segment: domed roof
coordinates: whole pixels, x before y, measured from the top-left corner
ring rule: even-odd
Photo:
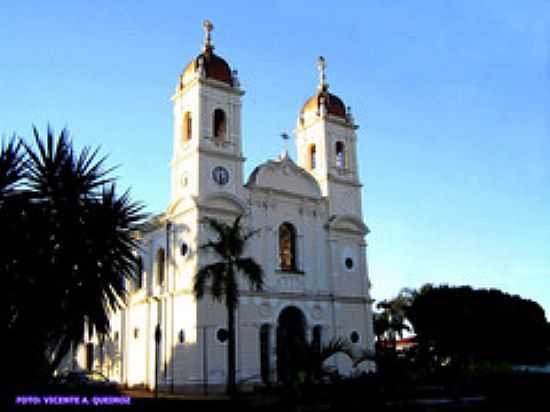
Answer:
[[[337,96],[328,92],[328,85],[326,82],[325,70],[326,64],[324,57],[320,56],[318,62],[318,66],[320,73],[320,81],[317,93],[306,101],[302,108],[300,113],[302,114],[313,111],[318,114],[319,112],[323,98],[325,105],[328,114],[330,114],[347,120],[347,114],[346,107],[342,100]]]
[[[223,82],[231,86],[234,86],[234,77],[231,69],[228,63],[222,58],[213,52],[214,48],[211,42],[211,32],[214,27],[210,21],[206,20],[203,24],[205,35],[202,52],[186,66],[180,78],[180,82],[179,87],[182,88],[184,83],[196,72],[201,69],[201,64],[204,71],[204,77],[214,79]]]
[[[342,100],[337,96],[326,91],[320,91],[306,101],[301,110],[301,113],[305,113],[311,111],[317,112],[320,108],[321,98],[324,97],[327,110],[328,113],[342,118],[346,120],[346,108]]]
[[[222,58],[213,52],[213,47],[208,47],[188,64],[188,66],[184,69],[183,76],[185,76],[189,73],[198,70],[201,60],[205,71],[206,78],[211,78],[225,83],[231,86],[233,85],[233,79],[231,69],[228,63]]]

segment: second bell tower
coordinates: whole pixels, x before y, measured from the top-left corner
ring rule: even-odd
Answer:
[[[328,197],[331,215],[351,215],[362,218],[361,192],[356,152],[356,126],[350,112],[350,108],[345,106],[342,100],[337,96],[329,92],[325,73],[326,65],[324,57],[319,57],[318,66],[320,73],[320,80],[316,94],[307,100],[300,112],[295,132],[297,139],[298,165],[309,171],[317,180],[321,188],[323,196]]]

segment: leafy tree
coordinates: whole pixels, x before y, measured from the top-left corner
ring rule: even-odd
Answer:
[[[377,337],[379,343],[385,341],[389,343],[391,347],[395,347],[397,337],[403,338],[403,331],[410,331],[411,329],[407,321],[407,313],[413,301],[418,294],[415,290],[404,288],[400,292],[395,298],[381,301],[377,304],[377,308],[383,310],[375,314],[374,319],[374,331]]]
[[[76,153],[65,129],[57,138],[49,128],[44,142],[34,128],[34,146],[22,141],[2,147],[0,171],[1,191],[0,212],[3,235],[10,240],[1,258],[0,271],[8,286],[7,308],[9,316],[7,324],[8,351],[21,355],[8,359],[9,370],[14,371],[14,380],[44,379],[51,374],[71,348],[84,340],[85,327],[102,337],[109,332],[109,313],[121,307],[126,297],[125,281],[134,276],[133,268],[136,262],[134,251],[138,246],[133,236],[133,230],[144,217],[141,204],[131,202],[128,192],[117,195],[113,178],[107,177],[111,170],[103,169],[105,158],[97,159],[98,150],[83,149],[80,153]]]
[[[207,243],[201,246],[200,250],[213,250],[217,256],[218,261],[204,266],[197,271],[194,278],[193,290],[196,298],[201,299],[207,290],[217,302],[224,301],[227,309],[228,341],[228,363],[227,392],[232,395],[236,391],[235,370],[235,311],[239,302],[239,292],[237,274],[242,273],[248,281],[251,287],[258,291],[263,290],[263,271],[259,264],[252,258],[242,256],[247,242],[257,231],[245,231],[241,225],[242,215],[237,217],[231,225],[211,218],[204,218],[217,237],[215,240],[209,239]]]
[[[543,309],[535,302],[528,300],[493,289],[488,290],[476,289],[467,286],[453,287],[445,286],[431,287],[426,293],[416,296],[408,311],[408,318],[412,324],[420,342],[424,347],[433,348],[438,355],[449,358],[453,364],[463,365],[471,361],[488,360],[493,361],[526,362],[539,360],[544,350],[544,332],[546,321]]]

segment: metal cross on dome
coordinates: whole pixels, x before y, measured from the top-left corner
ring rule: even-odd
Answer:
[[[323,56],[319,56],[318,60],[318,64],[317,66],[320,72],[320,80],[319,89],[324,91],[327,87],[328,89],[328,84],[326,82],[326,73],[325,75],[326,63],[325,59]]]
[[[212,48],[211,41],[211,33],[214,28],[214,26],[212,22],[206,19],[203,23],[203,28],[205,33],[204,48],[205,50],[211,48]]]

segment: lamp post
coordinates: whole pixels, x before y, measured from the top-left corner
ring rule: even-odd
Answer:
[[[156,348],[155,355],[155,398],[158,399],[158,383],[159,365],[160,349],[160,345],[162,337],[162,334],[160,324],[157,324],[155,329],[155,333],[154,335]]]

